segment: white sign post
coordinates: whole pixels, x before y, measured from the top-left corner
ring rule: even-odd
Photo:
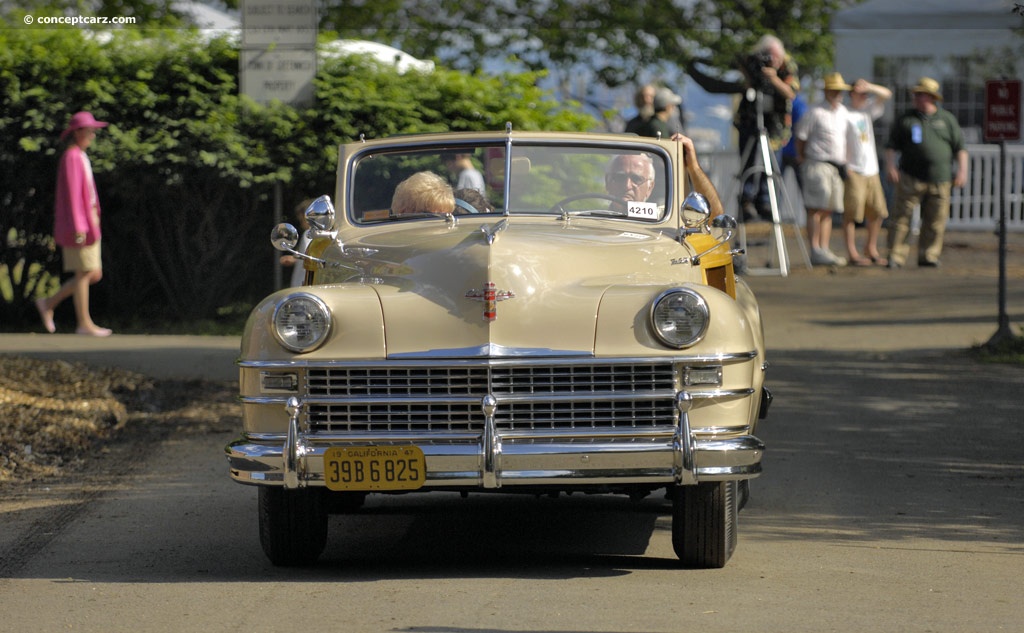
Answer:
[[[313,82],[317,69],[316,49],[318,20],[315,0],[241,0],[242,24],[242,48],[240,58],[240,92],[263,104],[278,101],[296,106],[311,105],[314,99]],[[276,181],[274,189],[274,224],[282,223],[283,215],[282,186]],[[279,258],[274,256],[275,288],[281,288],[284,282]]]
[[[241,92],[259,102],[265,104],[275,100],[294,105],[307,105],[313,102],[313,88],[312,81],[316,73],[317,62],[315,50],[293,49],[242,49],[241,54]]]
[[[241,92],[262,104],[275,100],[295,105],[307,105],[313,101],[312,81],[316,73],[316,57],[317,19],[316,0],[243,0],[241,7],[242,17],[242,49],[240,62]]]

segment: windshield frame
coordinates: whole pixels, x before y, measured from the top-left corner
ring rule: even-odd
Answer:
[[[675,156],[663,145],[625,137],[621,141],[603,139],[516,137],[512,134],[490,137],[475,136],[464,140],[456,138],[414,140],[361,147],[346,157],[344,197],[345,218],[352,226],[365,227],[394,222],[425,221],[446,216],[421,213],[400,217],[392,214],[390,205],[384,205],[385,188],[380,188],[372,213],[368,213],[367,203],[357,197],[366,185],[360,182],[360,170],[367,165],[366,161],[381,157],[407,155],[411,158],[422,155],[428,163],[431,155],[472,153],[475,157],[474,162],[488,181],[488,189],[499,194],[491,211],[458,217],[521,217],[525,216],[590,217],[650,225],[662,225],[670,222],[674,215],[671,203],[677,197],[674,170]],[[591,162],[602,157],[609,160],[614,156],[625,154],[643,154],[651,157],[656,175],[647,200],[657,197],[658,215],[657,219],[630,217],[624,211],[621,215],[564,209],[562,213],[544,205],[529,207],[516,204],[516,192],[530,183],[522,181],[534,170],[533,160],[546,152],[563,161],[574,155]],[[493,152],[492,162],[501,164],[501,173],[488,172],[489,165],[480,165],[479,154],[484,151]],[[591,193],[607,194],[604,181],[601,187]],[[517,174],[518,165],[524,165],[527,171]],[[430,171],[445,171],[435,165]],[[513,177],[504,178],[510,170]],[[596,162],[589,170],[596,170]]]

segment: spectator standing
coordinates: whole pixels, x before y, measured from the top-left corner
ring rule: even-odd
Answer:
[[[657,89],[654,84],[646,84],[638,89],[634,97],[634,103],[637,109],[637,114],[626,123],[624,131],[626,133],[640,134],[639,130],[654,114],[654,108],[653,104]]]
[[[97,121],[89,111],[75,113],[59,138],[68,144],[60,159],[56,186],[54,235],[56,243],[62,248],[63,271],[73,273],[73,277],[64,282],[55,294],[47,298],[38,298],[35,303],[45,329],[51,333],[55,332],[54,310],[66,298],[73,297],[77,324],[76,334],[107,338],[112,333],[110,329],[99,326],[92,320],[89,307],[89,288],[102,279],[100,204],[91,166],[86,150],[91,146],[98,130],[107,126],[107,122]]]
[[[463,189],[468,188],[475,189],[483,193],[485,192],[485,186],[483,174],[473,165],[470,154],[460,153],[444,155],[443,160],[449,172],[455,180],[454,189]]]
[[[879,255],[877,244],[882,224],[888,213],[885,195],[882,187],[873,126],[873,122],[884,114],[885,103],[893,93],[886,87],[859,78],[854,84],[850,94],[849,119],[850,123],[847,131],[847,179],[845,183],[843,226],[844,237],[850,264],[864,266],[872,264],[886,265],[887,261]],[[856,224],[865,222],[867,233],[863,257],[858,250],[855,237]]]
[[[764,35],[747,55],[738,60],[738,67],[745,79],[740,82],[729,82],[709,76],[697,68],[698,60],[687,65],[687,73],[708,93],[736,94],[741,95],[734,122],[737,132],[744,179],[741,185],[740,206],[744,220],[772,219],[767,178],[762,176],[747,177],[762,158],[757,146],[763,123],[770,150],[778,153],[791,137],[792,128],[791,105],[797,89],[795,64],[788,60],[783,42],[773,35]]]
[[[954,115],[940,106],[942,99],[939,81],[923,76],[912,89],[913,107],[898,117],[892,129],[886,150],[887,176],[896,185],[896,196],[888,233],[888,262],[890,269],[904,266],[908,255],[911,219],[914,208],[921,205],[921,226],[918,245],[918,265],[924,267],[938,267],[950,208],[950,194],[952,186],[961,187],[967,182],[968,160],[961,129]],[[955,175],[952,166],[955,159],[957,167]]]
[[[849,114],[843,103],[844,94],[852,88],[843,79],[840,73],[834,72],[824,78],[824,101],[813,105],[804,115],[796,129],[798,161],[803,171],[805,205],[807,209],[807,231],[811,252],[810,260],[813,265],[845,265],[847,261],[831,252],[832,212],[843,208],[845,165],[847,157],[846,143]]]
[[[646,84],[637,91],[634,99],[638,114],[627,122],[623,132],[644,135],[643,130],[655,114],[655,98],[660,90],[667,89],[654,84]],[[680,97],[674,110],[665,120],[672,134],[663,137],[668,138],[673,134],[680,134],[684,132],[682,108],[682,100]],[[669,88],[667,94],[674,94]]]
[[[682,103],[682,99],[668,88],[659,88],[656,92],[653,102],[654,114],[644,123],[639,126],[636,133],[642,136],[653,137],[659,137],[665,140],[669,139],[676,133],[673,128],[672,121],[678,119],[678,106]]]
[[[796,140],[795,136],[792,136],[783,148],[781,152],[782,159],[781,164],[782,172],[784,176],[787,169],[792,169],[799,189],[802,193],[803,187],[803,178],[797,161]],[[791,113],[792,125],[795,129],[808,107],[808,105],[802,93],[798,81],[795,85],[797,91],[792,101],[791,108]]]

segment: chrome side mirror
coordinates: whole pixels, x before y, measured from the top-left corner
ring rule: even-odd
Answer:
[[[271,242],[276,250],[287,252],[291,252],[295,250],[299,240],[299,235],[297,229],[289,223],[281,223],[273,228],[271,234]]]
[[[706,198],[702,194],[695,192],[690,192],[684,200],[681,207],[682,224],[684,228],[683,236],[704,232],[711,214],[711,210]]]
[[[711,220],[710,227],[713,231],[716,231],[720,234],[716,237],[723,242],[730,241],[738,226],[738,222],[734,217],[727,215],[720,215]]]
[[[734,217],[727,215],[720,215],[711,220],[710,225],[710,230],[714,235],[715,245],[696,255],[691,258],[691,265],[698,265],[702,257],[715,250],[721,245],[729,242],[732,238],[738,225],[737,221]],[[742,251],[734,251],[733,254],[735,254]]]
[[[329,231],[334,224],[335,216],[335,209],[328,195],[324,195],[315,199],[307,208],[304,215],[311,228],[320,231]]]

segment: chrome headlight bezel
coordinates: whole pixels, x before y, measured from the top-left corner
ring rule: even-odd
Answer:
[[[664,291],[657,296],[651,304],[650,315],[650,324],[655,337],[665,346],[675,349],[683,349],[695,345],[706,335],[710,322],[710,312],[706,299],[696,291],[685,288],[673,288]],[[686,314],[680,315],[679,310],[684,310]],[[681,323],[686,328],[680,329]]]
[[[317,296],[307,293],[296,293],[288,296],[275,307],[272,319],[272,328],[279,343],[285,348],[293,352],[304,353],[315,350],[323,344],[331,331],[333,319],[327,305]]]

